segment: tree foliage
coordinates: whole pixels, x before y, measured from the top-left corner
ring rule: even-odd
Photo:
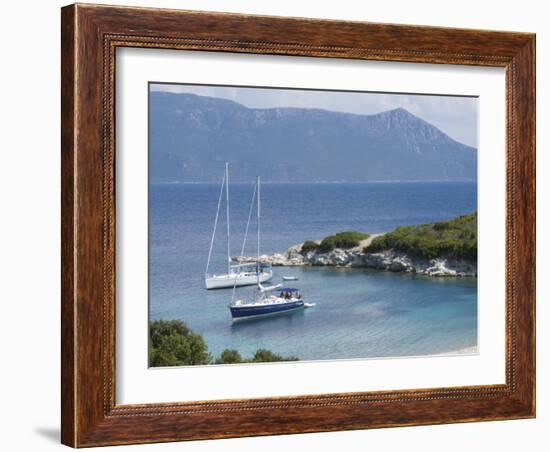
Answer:
[[[320,245],[316,242],[311,240],[308,240],[303,243],[301,248],[301,252],[306,253],[310,251],[316,250],[319,246]]]
[[[267,349],[258,349],[252,357],[245,360],[236,349],[225,349],[216,361],[216,364],[224,364],[247,363],[279,362],[284,361],[296,361],[299,359],[293,356],[287,357],[282,356]]]
[[[376,238],[363,250],[370,253],[393,249],[429,259],[437,257],[442,257],[473,260],[477,259],[477,212],[469,215],[460,216],[452,220],[414,226],[398,227],[393,231]]]
[[[249,362],[253,362],[257,363],[264,362],[270,362],[291,361],[297,361],[299,358],[291,356],[289,357],[284,357],[271,351],[267,349],[258,349],[255,353],[253,357]]]
[[[221,354],[219,358],[216,359],[215,363],[218,364],[230,364],[241,363],[243,362],[242,358],[240,354],[237,350],[233,349],[225,349]]]
[[[153,367],[187,365],[194,365],[207,364],[211,362],[211,356],[208,351],[206,343],[201,335],[195,333],[191,330],[182,322],[178,320],[157,320],[150,322],[149,329],[149,365]]]
[[[336,248],[340,248],[345,249],[353,248],[359,245],[362,240],[369,238],[369,234],[361,232],[353,231],[346,231],[340,232],[334,235],[325,237],[318,246],[318,250],[324,252],[332,251]]]
[[[297,357],[284,357],[266,349],[258,349],[252,358],[244,359],[236,349],[226,349],[214,360],[208,350],[207,344],[201,335],[192,331],[184,322],[177,320],[157,320],[149,322],[149,366],[154,367],[162,367],[188,365],[223,364],[250,363],[285,361],[297,361]]]

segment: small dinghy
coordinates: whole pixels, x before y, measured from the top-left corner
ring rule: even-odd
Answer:
[[[298,280],[298,277],[294,276],[283,276],[282,280],[283,279],[285,281],[294,281]]]

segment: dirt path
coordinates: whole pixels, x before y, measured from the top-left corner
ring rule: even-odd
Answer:
[[[362,249],[371,244],[372,241],[377,237],[378,237],[385,234],[383,233],[377,233],[379,234],[374,234],[370,235],[367,239],[360,241],[359,245],[356,247],[354,248],[358,249]]]

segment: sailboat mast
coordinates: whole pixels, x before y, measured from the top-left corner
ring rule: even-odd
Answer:
[[[231,268],[230,245],[230,227],[229,204],[229,169],[228,162],[225,162],[225,173],[226,195],[226,223],[227,245],[227,258],[228,274],[232,273],[231,272]]]
[[[260,205],[260,176],[257,176],[257,278],[258,286],[260,283],[260,220],[261,216]]]
[[[225,172],[224,174],[220,188],[220,192],[219,194],[217,207],[216,214],[214,222],[214,226],[211,239],[206,268],[205,273],[205,277],[208,277],[208,272],[211,259],[218,222],[220,211],[221,204],[222,202],[225,185]]]

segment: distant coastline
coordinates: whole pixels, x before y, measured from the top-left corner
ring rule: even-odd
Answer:
[[[386,271],[412,273],[436,277],[477,277],[477,213],[461,216],[452,220],[414,226],[400,227],[389,233],[370,235],[366,233],[352,232],[339,233],[319,241],[308,241],[292,246],[286,252],[260,256],[260,262],[277,266],[323,266],[361,268],[368,268]],[[256,257],[240,256],[234,259],[239,262],[254,262]]]
[[[192,94],[151,91],[149,101],[149,126],[151,131],[149,143],[149,177],[152,182],[167,182],[179,180],[217,182],[224,162],[228,160],[232,167],[231,182],[254,180],[256,175],[262,175],[263,180],[298,182],[330,181],[411,180],[474,180],[477,176],[477,149],[455,140],[435,126],[401,107],[393,108],[373,114],[358,114],[304,107],[249,108],[239,103],[220,98]]]
[[[370,180],[360,181],[336,180],[332,181],[328,180],[310,181],[274,181],[266,180],[262,182],[263,184],[276,185],[293,185],[316,184],[397,184],[401,183],[408,184],[419,184],[442,183],[447,183],[451,184],[456,183],[471,183],[478,182],[474,179],[446,180],[440,180],[436,179],[432,180],[402,180],[389,179],[385,180]],[[149,183],[151,185],[219,185],[219,181],[157,181]],[[250,181],[236,180],[231,183],[237,185],[249,185],[254,183]]]

